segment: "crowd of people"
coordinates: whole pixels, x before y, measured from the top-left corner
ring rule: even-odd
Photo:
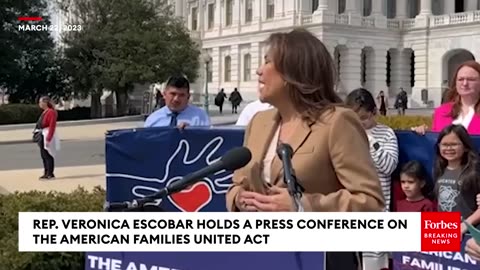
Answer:
[[[267,41],[268,49],[263,62],[257,71],[259,99],[245,107],[238,118],[237,125],[246,126],[244,144],[252,153],[252,160],[244,168],[234,171],[233,182],[226,195],[227,209],[231,211],[296,211],[282,178],[281,162],[276,154],[276,147],[282,143],[290,144],[294,152],[292,162],[298,179],[305,190],[301,203],[304,211],[328,211],[332,212],[359,211],[375,212],[386,211],[422,212],[427,211],[460,212],[465,223],[480,227],[480,158],[470,135],[480,135],[480,64],[471,60],[460,65],[454,75],[445,103],[435,109],[431,127],[424,125],[411,128],[420,136],[430,131],[439,133],[435,149],[435,168],[426,168],[418,161],[412,160],[400,165],[397,138],[392,128],[378,123],[375,119],[378,114],[385,116],[389,102],[382,91],[375,99],[369,90],[361,88],[352,90],[344,102],[335,92],[336,73],[333,60],[323,43],[308,31],[299,28],[287,33],[273,33]],[[145,122],[145,127],[172,126],[182,128],[189,126],[211,126],[209,116],[204,110],[190,104],[190,86],[187,78],[181,75],[170,77],[161,96],[165,105],[150,115]],[[53,178],[56,114],[47,98],[42,98],[39,105],[44,111],[37,124],[36,140],[40,147],[46,173],[41,178]],[[385,252],[346,253],[326,252],[326,269],[358,269],[371,270],[388,269],[389,254]],[[406,109],[407,95],[403,89],[396,98],[395,107],[403,115]],[[480,259],[480,246],[472,238],[467,244],[466,250],[472,257]],[[243,99],[236,88],[229,97],[232,104],[232,113],[237,113],[238,106]],[[399,193],[395,193],[392,182],[392,173],[400,166]],[[222,108],[227,95],[221,89],[216,105]],[[428,170],[432,170],[434,179],[428,179]],[[467,227],[462,223],[461,233],[467,233]]]

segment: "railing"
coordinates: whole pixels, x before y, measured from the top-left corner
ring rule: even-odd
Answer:
[[[349,24],[349,18],[348,14],[336,14],[335,17],[335,24]]]
[[[472,11],[461,13],[450,14],[434,16],[430,16],[429,28],[432,28],[440,26],[450,25],[454,25],[470,23],[475,22],[480,22],[480,10],[476,11]],[[405,19],[387,19],[387,28],[394,30],[408,30],[413,29],[417,27],[416,18],[409,18]],[[335,24],[347,25],[351,25],[352,23],[348,14],[331,14],[334,18],[331,22]],[[361,17],[361,26],[371,28],[377,27],[375,22],[375,18],[371,17]],[[315,15],[312,15],[302,17],[302,24],[306,25],[314,23],[314,20],[311,19]],[[425,27],[424,25],[419,27]]]
[[[312,21],[312,15],[309,15],[302,17],[302,24],[308,24],[312,23],[313,19]]]
[[[443,15],[433,16],[431,21],[430,22],[430,27],[442,26],[449,25],[463,24],[475,22],[480,22],[480,11],[472,11],[470,12],[459,13],[453,14],[449,14]]]
[[[405,29],[410,29],[415,27],[415,19],[405,19],[403,20],[402,21],[402,28]]]
[[[431,28],[442,27],[450,25],[455,26],[462,24],[466,24],[480,22],[480,10],[472,11],[467,12],[432,16],[434,15],[429,16],[427,27]],[[325,23],[330,24],[361,26],[367,28],[385,28],[385,24],[377,25],[375,17],[351,17],[349,14],[336,14],[328,13],[323,15],[325,19]],[[386,26],[388,30],[405,31],[417,28],[425,28],[426,26],[424,22],[426,18],[421,18],[391,19],[387,19]],[[310,15],[297,15],[296,21],[305,26],[316,24],[315,14]],[[192,39],[202,39],[200,31],[191,31],[190,34]],[[285,18],[279,18],[268,21],[280,21]],[[417,24],[418,19],[423,23]],[[250,22],[248,25],[254,24],[256,22]]]
[[[361,25],[365,27],[375,27],[375,18],[369,17],[362,17]]]

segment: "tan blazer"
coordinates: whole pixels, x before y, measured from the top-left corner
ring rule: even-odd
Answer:
[[[316,123],[310,126],[305,124],[295,132],[287,143],[291,145],[294,151],[292,162],[298,181],[306,189],[301,202],[306,211],[342,212],[347,211],[382,211],[385,204],[379,179],[370,154],[367,136],[356,114],[349,109],[338,107],[334,111],[324,113]],[[245,130],[244,145],[252,152],[252,160],[244,167],[234,172],[233,183],[226,194],[227,210],[232,211],[238,211],[234,200],[238,192],[242,189],[250,189],[250,179],[261,179],[262,162],[279,123],[279,116],[276,109],[265,111],[257,113]],[[282,163],[276,154],[271,167],[271,184],[284,187]]]

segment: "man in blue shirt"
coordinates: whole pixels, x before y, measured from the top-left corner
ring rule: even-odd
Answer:
[[[165,106],[149,115],[145,122],[144,127],[162,127],[169,126],[183,128],[186,126],[211,126],[209,115],[204,110],[196,106],[189,104],[190,94],[190,88],[189,81],[183,76],[173,76],[168,79],[163,95],[165,100]]]

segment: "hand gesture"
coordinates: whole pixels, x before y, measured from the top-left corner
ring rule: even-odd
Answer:
[[[240,190],[238,194],[236,195],[235,200],[235,204],[239,211],[244,212],[253,212],[257,211],[257,208],[251,204],[251,201],[257,193],[243,190]]]
[[[178,124],[177,127],[178,129],[182,130],[186,128],[188,125],[189,127],[189,124],[185,122],[182,122]]]
[[[476,242],[474,238],[470,238],[466,243],[465,252],[475,259],[479,261],[480,261],[480,245]]]
[[[429,129],[427,125],[423,124],[425,125],[421,125],[416,127],[412,127],[411,130],[420,135],[425,135],[425,134],[428,130]]]
[[[294,207],[293,202],[286,188],[281,188],[276,186],[272,186],[268,191],[268,195],[264,195],[259,193],[253,193],[251,198],[247,198],[247,204],[251,205],[257,209],[257,211],[272,212],[289,212],[294,211]]]

